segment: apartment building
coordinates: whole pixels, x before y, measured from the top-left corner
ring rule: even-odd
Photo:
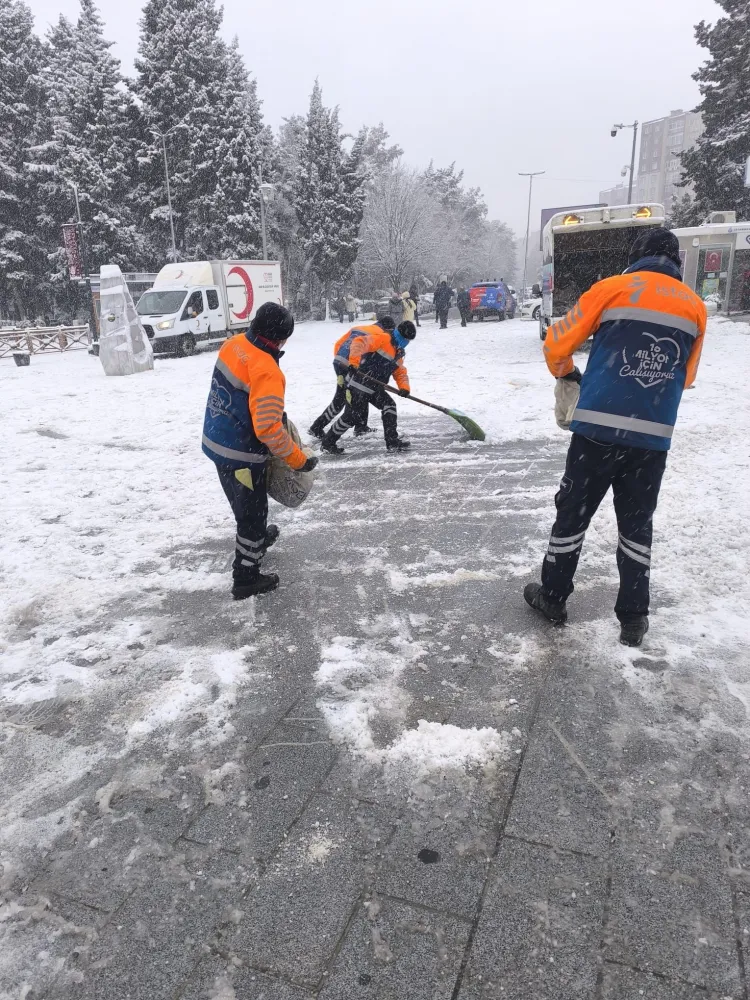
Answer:
[[[680,198],[689,188],[677,187],[683,172],[678,154],[692,147],[703,131],[702,117],[700,113],[688,112],[678,109],[670,112],[669,116],[643,123],[641,130],[641,140],[636,189],[638,202],[654,202],[663,204],[669,213],[675,197]]]

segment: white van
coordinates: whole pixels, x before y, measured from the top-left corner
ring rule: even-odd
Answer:
[[[185,356],[193,353],[197,348],[221,343],[231,335],[247,328],[260,305],[269,301],[283,304],[279,262],[228,260],[172,263],[164,266],[158,274],[153,286],[141,296],[136,307],[142,324],[156,354],[175,353]]]

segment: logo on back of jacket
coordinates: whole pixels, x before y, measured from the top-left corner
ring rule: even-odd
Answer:
[[[207,404],[207,407],[212,417],[222,414],[228,414],[230,409],[231,401],[231,396],[228,390],[218,384],[216,378],[213,378]]]
[[[644,388],[650,388],[675,379],[675,370],[680,361],[681,355],[680,345],[672,338],[657,336],[644,330],[641,334],[641,340],[636,350],[625,346],[622,351],[623,365],[618,373],[622,377],[632,377]],[[630,299],[631,304],[637,304],[648,283],[636,273],[629,288],[632,292]]]

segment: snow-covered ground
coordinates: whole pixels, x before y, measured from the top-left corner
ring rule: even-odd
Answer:
[[[0,786],[0,889],[23,873],[25,851],[51,845],[73,822],[76,782],[158,734],[172,751],[179,751],[187,716],[201,719],[190,731],[192,746],[217,746],[233,731],[226,721],[239,695],[267,687],[275,637],[254,632],[252,602],[245,606],[230,644],[220,635],[146,637],[143,617],[130,613],[135,601],[156,611],[177,594],[200,605],[201,595],[228,593],[228,557],[234,525],[211,463],[200,452],[200,431],[215,353],[157,362],[153,372],[125,378],[106,378],[98,361],[83,352],[34,358],[29,369],[0,364],[4,536],[0,569],[0,699],[6,768]],[[643,652],[615,645],[611,617],[573,619],[560,641],[613,665],[642,698],[658,699],[670,685],[716,700],[699,725],[747,731],[750,721],[749,621],[750,407],[750,326],[712,319],[697,384],[684,398],[655,524],[653,583],[658,611]],[[472,489],[480,495],[483,473],[495,474],[498,443],[563,464],[567,435],[554,425],[553,381],[544,368],[536,324],[516,321],[440,331],[427,322],[406,356],[415,395],[464,410],[486,428],[488,441],[457,446],[463,432],[448,417],[399,400],[400,431],[415,438],[415,453],[388,460],[419,469],[419,444],[427,430],[447,441],[438,473],[459,483],[471,463]],[[308,607],[312,643],[304,666],[330,740],[386,767],[470,767],[517,753],[520,733],[416,721],[403,680],[420,667],[427,616],[394,612],[354,624],[351,634],[314,641],[316,608]],[[359,576],[377,574],[397,609],[401,595],[444,587],[495,588],[502,578],[535,578],[553,514],[552,490],[530,487],[524,499],[527,522],[516,553],[501,562],[481,546],[456,558],[427,551],[416,561],[391,568],[381,550],[337,555],[340,573],[357,589]],[[289,413],[303,431],[328,402],[333,390],[331,347],[341,329],[336,323],[299,325],[283,359]],[[292,539],[321,528],[331,461],[357,475],[389,476],[381,443],[372,438],[350,444],[345,459],[323,459],[315,493],[299,512],[274,509],[274,518]],[[616,530],[611,505],[605,501],[587,537],[574,604],[615,581]],[[538,639],[503,634],[488,651],[510,670],[527,671],[551,646],[542,631]],[[30,738],[30,732],[67,711],[76,718],[94,704],[98,713],[95,729],[76,741]],[[415,543],[424,518],[439,518],[426,485],[421,508],[405,511]],[[104,815],[118,783],[102,777],[96,805]],[[61,785],[72,788],[55,810],[38,805]],[[385,748],[372,729],[378,718],[389,718],[389,743]],[[469,488],[458,513],[477,524]],[[362,508],[359,494],[353,519],[387,515]],[[226,777],[220,768],[206,779],[211,788]],[[274,597],[268,597],[262,614],[272,617]],[[301,576],[314,571],[304,562],[296,570]],[[144,772],[141,787],[157,781]],[[0,922],[18,912],[13,903]]]
[[[0,473],[5,525],[0,583],[3,634],[0,698],[5,709],[55,698],[76,699],[107,680],[91,666],[106,660],[112,646],[138,640],[124,621],[106,635],[59,639],[61,634],[134,590],[227,587],[225,568],[199,577],[173,565],[168,556],[172,548],[198,547],[231,534],[229,512],[210,463],[200,452],[199,440],[214,352],[180,360],[157,360],[154,372],[126,378],[106,378],[98,361],[82,352],[34,358],[29,369],[1,365],[3,463]],[[750,539],[747,533],[750,479],[750,411],[746,398],[750,380],[749,327],[713,319],[696,388],[685,394],[656,521],[654,579],[671,597],[664,630],[685,651],[705,639],[730,653],[748,642]],[[553,383],[542,361],[536,324],[517,321],[441,331],[425,322],[407,356],[414,394],[469,412],[488,431],[488,442],[546,439],[563,450],[567,437],[553,421]],[[284,356],[289,414],[305,429],[332,395],[331,345],[341,329],[338,324],[299,324]],[[158,705],[146,703],[129,728],[132,738],[170,720],[199,697],[201,686],[189,664],[169,693],[159,692]],[[612,567],[612,505],[604,504],[587,539],[588,562]],[[400,403],[401,427],[407,438],[417,405]],[[237,665],[227,660],[211,667],[231,685]],[[739,686],[736,692],[750,711],[750,686]],[[295,514],[278,510],[276,518],[283,524]],[[447,419],[434,413],[435,427],[444,430]],[[325,490],[325,461],[318,489]],[[552,511],[550,497],[539,501]]]

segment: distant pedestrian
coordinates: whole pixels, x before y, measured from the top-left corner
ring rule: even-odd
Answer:
[[[419,319],[419,291],[416,282],[413,282],[409,290],[409,295],[415,304],[415,311],[414,322],[417,327],[421,326]]]
[[[416,310],[416,303],[411,297],[409,292],[405,291],[401,293],[403,315],[403,319],[411,322],[415,322]]]
[[[461,326],[466,327],[471,312],[470,305],[470,293],[462,287],[460,287],[457,296],[457,304],[461,317]]]
[[[542,568],[541,583],[528,583],[523,594],[527,603],[555,623],[567,621],[566,600],[574,590],[573,580],[589,522],[611,486],[619,534],[617,556],[620,584],[615,613],[621,625],[620,642],[639,647],[648,629],[649,597],[653,519],[682,392],[693,384],[697,373],[706,326],[706,306],[682,281],[679,241],[674,233],[658,227],[640,231],[630,248],[628,269],[593,285],[573,308],[548,330],[543,347],[547,366],[556,379],[556,414],[559,425],[573,432],[563,477],[555,501],[557,515]],[[572,354],[593,334],[593,341],[583,377],[575,366]],[[670,529],[680,531],[684,526],[673,520]]]
[[[451,304],[453,293],[447,282],[447,276],[442,276],[434,294],[434,300],[436,311],[436,322],[439,322],[441,330],[447,328],[448,315]]]
[[[393,319],[397,327],[404,317],[403,314],[403,301],[401,296],[397,291],[393,291],[388,303],[388,313]]]
[[[349,323],[354,323],[356,318],[357,308],[356,299],[351,291],[345,296],[345,304]]]
[[[344,321],[345,305],[345,301],[342,295],[340,293],[334,303],[335,310],[338,316],[338,321],[343,324]]]

